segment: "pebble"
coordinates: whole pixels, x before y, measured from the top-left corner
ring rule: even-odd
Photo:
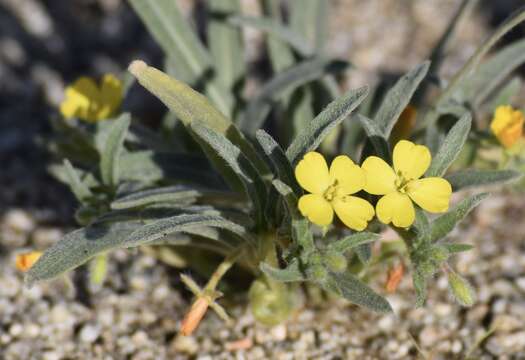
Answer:
[[[177,335],[172,345],[172,346],[175,351],[184,353],[190,355],[196,354],[199,349],[199,345],[196,340],[193,336],[189,336]]]
[[[277,326],[272,327],[270,331],[272,338],[273,341],[277,341],[278,342],[283,341],[286,339],[287,335],[287,330],[286,325],[282,324]]]
[[[35,223],[31,216],[27,212],[17,209],[13,210],[9,210],[6,214],[4,218],[3,223],[9,228],[17,232],[24,233],[28,233],[34,229]]]
[[[100,327],[98,326],[87,324],[88,325],[84,325],[80,331],[79,336],[80,340],[85,343],[91,343],[93,342],[99,337],[100,333]]]
[[[49,247],[59,241],[63,237],[63,233],[60,229],[54,228],[37,228],[32,234],[31,238],[36,248],[43,249]]]

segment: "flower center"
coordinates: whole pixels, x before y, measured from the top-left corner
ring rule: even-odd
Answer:
[[[335,198],[337,190],[337,186],[338,184],[337,180],[334,180],[333,184],[331,185],[324,191],[323,196],[325,199],[326,200],[330,202]]]
[[[395,182],[395,186],[397,187],[398,191],[402,193],[406,193],[407,189],[407,185],[409,182],[409,180],[404,178],[403,174],[400,172],[397,173],[397,178]]]

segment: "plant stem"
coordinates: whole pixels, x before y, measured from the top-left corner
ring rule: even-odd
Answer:
[[[219,282],[228,270],[234,265],[237,260],[244,252],[244,246],[241,246],[235,251],[228,255],[225,259],[217,268],[212,275],[207,284],[204,291],[214,291],[217,286]]]

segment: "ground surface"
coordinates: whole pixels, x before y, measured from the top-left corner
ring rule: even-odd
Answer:
[[[66,189],[52,180],[44,171],[48,156],[39,144],[39,138],[49,132],[48,120],[61,98],[64,85],[81,75],[123,70],[133,58],[142,58],[152,63],[160,62],[161,54],[130,9],[117,0],[53,2],[24,1],[0,0],[0,161],[3,167],[0,176],[0,359],[162,359],[167,358],[230,359],[361,359],[365,358],[403,359],[421,356],[416,344],[425,356],[436,359],[461,358],[488,330],[496,329],[471,355],[475,358],[525,358],[525,224],[525,204],[523,195],[498,193],[487,200],[461,229],[454,234],[455,239],[475,245],[475,251],[456,257],[455,268],[472,282],[478,293],[478,301],[473,308],[466,310],[451,302],[444,277],[437,277],[425,308],[411,310],[413,294],[408,276],[397,293],[388,297],[395,309],[395,315],[375,315],[341,301],[306,306],[287,324],[270,329],[256,324],[240,297],[228,309],[237,321],[232,328],[227,327],[210,313],[194,336],[186,338],[177,336],[181,319],[188,306],[187,293],[176,279],[177,273],[143,253],[116,252],[111,256],[109,281],[101,290],[85,284],[81,272],[74,276],[77,288],[73,290],[60,281],[23,289],[22,275],[13,268],[15,253],[28,248],[46,249],[73,226],[71,213],[74,205]],[[349,56],[358,68],[349,80],[350,87],[377,80],[374,72],[395,73],[405,71],[425,58],[459,1],[333,0],[334,13],[328,50],[341,56]],[[451,72],[460,66],[489,31],[492,23],[497,22],[521,1],[494,2],[485,1],[481,10],[463,25],[458,41],[453,44],[445,72]],[[160,106],[131,99],[125,106],[138,113],[159,112]],[[253,0],[244,1],[247,12],[256,11]],[[377,279],[376,288],[381,289],[384,279]],[[189,6],[192,1],[180,1]]]

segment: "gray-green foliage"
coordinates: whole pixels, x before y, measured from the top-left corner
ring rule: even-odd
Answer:
[[[521,174],[513,170],[463,170],[447,173],[467,141],[476,141],[478,133],[473,134],[472,109],[490,101],[490,95],[498,90],[499,103],[514,94],[519,82],[500,88],[502,80],[525,61],[522,39],[498,51],[486,63],[481,60],[499,38],[525,18],[525,12],[519,13],[497,30],[454,77],[435,97],[428,99],[426,90],[431,88],[459,20],[470,9],[464,0],[450,25],[430,57],[433,63],[426,61],[401,76],[384,95],[375,86],[370,97],[368,86],[342,92],[334,75],[342,76],[351,62],[334,59],[324,52],[329,2],[321,0],[290,1],[290,14],[282,15],[279,0],[262,0],[265,17],[242,16],[238,0],[210,0],[207,5],[208,26],[204,42],[181,12],[176,1],[129,0],[165,54],[166,73],[137,60],[128,69],[141,84],[168,107],[171,119],[160,133],[147,128],[127,114],[95,125],[54,124],[63,137],[53,151],[70,159],[52,167],[53,174],[66,183],[82,205],[76,214],[84,227],[70,233],[49,249],[26,275],[29,283],[50,279],[117,248],[170,245],[197,248],[227,256],[241,249],[244,255],[238,262],[257,279],[251,292],[267,299],[287,291],[288,282],[311,282],[354,303],[379,312],[393,311],[385,298],[366,284],[366,269],[377,263],[372,244],[379,245],[379,225],[372,221],[366,231],[353,233],[333,227],[320,237],[297,207],[303,191],[295,179],[294,167],[306,153],[320,148],[339,153],[377,155],[391,163],[392,130],[407,105],[418,106],[418,122],[410,138],[415,142],[426,141],[434,156],[426,175],[446,178],[454,191],[516,180]],[[448,266],[448,258],[473,246],[447,240],[453,229],[487,196],[483,193],[468,197],[444,213],[431,219],[421,208],[416,208],[416,221],[409,229],[395,229],[404,241],[411,266],[417,305],[423,305],[432,275]],[[247,26],[264,31],[271,70],[253,97],[244,99],[242,85],[252,76],[244,62],[242,31]],[[462,305],[471,305],[475,297],[467,281],[448,269],[451,291]],[[254,311],[271,315],[269,308]],[[268,304],[251,296],[253,303]]]

